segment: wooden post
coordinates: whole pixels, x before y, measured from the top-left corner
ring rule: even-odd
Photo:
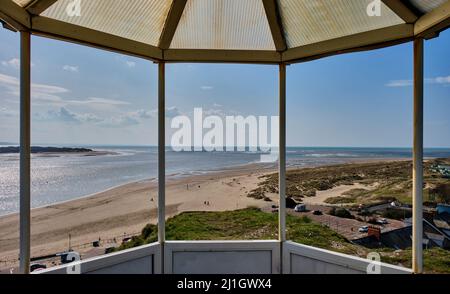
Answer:
[[[29,31],[22,31],[20,34],[21,41],[20,74],[20,272],[27,275],[30,271],[30,257],[31,253],[30,238],[31,201],[30,194],[30,183],[31,179],[30,174],[31,141],[30,136],[31,116],[30,118],[31,106],[31,38]]]
[[[161,269],[164,274],[164,253],[165,231],[165,62],[158,63],[158,240],[161,245]]]
[[[279,228],[280,254],[280,270],[283,274],[283,266],[282,262],[283,258],[283,244],[286,240],[286,64],[280,64],[279,67]]]
[[[413,260],[412,264],[414,273],[423,273],[423,109],[424,75],[424,40],[419,38],[414,41],[414,121],[413,125],[414,131],[413,156],[413,247]]]

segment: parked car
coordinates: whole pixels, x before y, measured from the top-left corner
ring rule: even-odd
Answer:
[[[43,264],[32,264],[30,267],[30,272],[33,272],[43,270],[47,268],[47,266]]]
[[[361,227],[360,227],[358,231],[361,233],[367,233],[369,229],[368,226],[363,226]]]
[[[105,249],[105,254],[109,254],[114,252],[116,248],[114,247],[109,247]]]
[[[323,215],[322,211],[319,210],[315,210],[311,213],[313,213],[313,215]]]
[[[377,223],[383,225],[388,224],[388,221],[384,218],[380,219],[379,220],[378,218]]]
[[[304,204],[299,204],[295,206],[294,211],[297,212],[305,212],[306,210],[306,205]]]
[[[76,261],[80,261],[81,259],[81,257],[79,253],[74,251],[69,251],[71,252],[66,252],[57,254],[58,257],[59,255],[62,264],[68,264]]]

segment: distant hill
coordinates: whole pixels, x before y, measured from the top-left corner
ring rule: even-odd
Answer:
[[[61,147],[63,148],[57,147],[44,147],[35,146],[31,147],[31,153],[84,153],[95,152],[91,149],[83,148],[73,148]],[[19,153],[21,148],[12,146],[10,147],[0,147],[0,154],[11,153]]]

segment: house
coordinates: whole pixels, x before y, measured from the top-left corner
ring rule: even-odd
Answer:
[[[438,215],[434,216],[433,221],[434,225],[448,237],[450,237],[450,213],[444,212],[445,213],[436,214]]]
[[[450,205],[446,204],[438,204],[436,208],[436,211],[437,215],[443,214],[445,213],[450,214]]]
[[[379,236],[374,234],[358,239],[352,241],[353,243],[370,248],[380,248],[385,247],[395,249],[404,249],[411,248],[412,244],[412,225],[407,221],[408,226],[406,227],[382,233]],[[450,237],[443,232],[431,223],[424,219],[423,224],[423,247],[428,248],[439,247],[445,249],[450,249]]]

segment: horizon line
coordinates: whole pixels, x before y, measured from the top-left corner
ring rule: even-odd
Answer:
[[[103,147],[158,147],[158,145],[146,144],[87,144],[65,143],[38,143],[34,144],[31,144],[31,146],[36,147],[46,147],[59,146],[74,147],[78,146]],[[292,145],[290,146],[286,146],[286,148],[338,148],[336,149],[343,148],[374,149],[389,148],[394,149],[413,149],[413,146],[330,146],[332,145],[324,146],[316,146],[310,145],[298,146]],[[441,146],[424,146],[424,149],[450,149],[450,146],[445,147]],[[1,145],[8,146],[20,146],[20,143],[4,142],[0,142]],[[238,146],[220,146],[226,149],[227,147],[240,148],[244,147],[247,148],[254,148],[254,146]],[[166,145],[165,148],[173,148],[169,145]],[[197,146],[191,146],[192,149]],[[204,148],[209,146],[201,146]]]

